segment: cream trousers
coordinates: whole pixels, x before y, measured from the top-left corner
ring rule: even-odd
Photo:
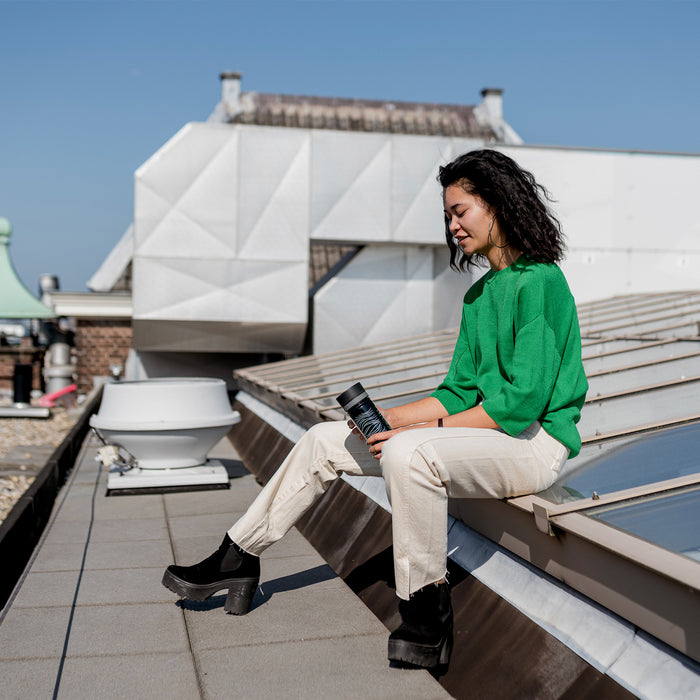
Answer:
[[[447,519],[448,496],[460,498],[505,498],[539,491],[551,486],[568,456],[568,450],[535,422],[518,436],[512,437],[500,430],[467,428],[427,428],[410,430],[397,434],[385,443],[380,461],[373,457],[362,439],[354,435],[344,421],[319,423],[305,433],[245,513],[228,532],[231,539],[248,552],[257,555],[282,537],[340,474],[383,476],[392,510],[393,548],[397,595],[404,599],[417,590],[444,577],[447,563]]]

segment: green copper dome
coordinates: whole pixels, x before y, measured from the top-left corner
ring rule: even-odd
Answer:
[[[52,310],[32,295],[17,276],[9,256],[9,244],[11,233],[11,224],[6,218],[0,217],[0,319],[10,319],[53,318],[55,315]]]

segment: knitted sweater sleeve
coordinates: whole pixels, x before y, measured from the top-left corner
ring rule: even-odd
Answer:
[[[476,378],[476,371],[472,354],[470,350],[466,326],[466,315],[463,314],[461,325],[450,367],[444,379],[431,396],[437,398],[450,415],[457,413],[475,406],[479,401]]]

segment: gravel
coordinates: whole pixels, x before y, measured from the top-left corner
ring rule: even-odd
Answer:
[[[14,505],[34,480],[34,476],[10,473],[4,467],[8,466],[5,458],[15,447],[36,445],[58,447],[80,415],[80,410],[68,409],[61,406],[53,408],[49,419],[19,418],[0,418],[0,523],[5,519]]]
[[[0,477],[0,523],[5,519],[17,501],[28,488],[34,480],[34,477],[30,477],[19,475],[12,475],[5,477]]]

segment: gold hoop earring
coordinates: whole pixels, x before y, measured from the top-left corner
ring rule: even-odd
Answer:
[[[492,238],[492,230],[495,219],[495,214],[494,214],[489,225],[488,232],[488,240],[490,244],[499,249],[507,248],[509,244],[507,242],[503,245],[499,245],[494,242]]]

